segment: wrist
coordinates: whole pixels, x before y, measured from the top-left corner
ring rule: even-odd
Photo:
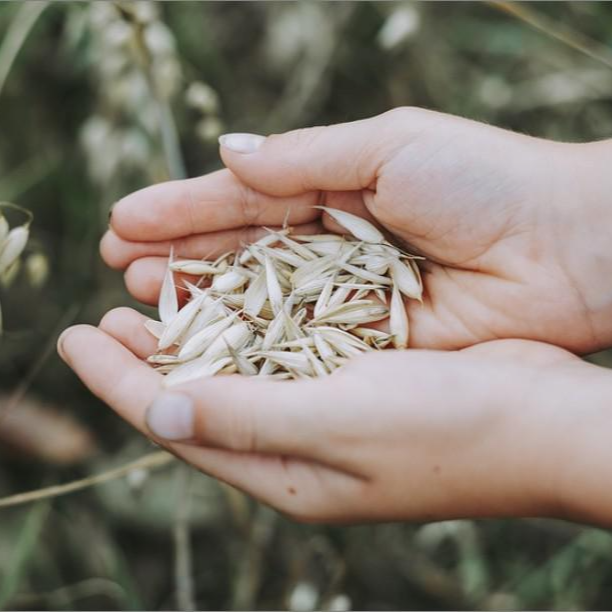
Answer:
[[[560,368],[545,382],[540,378],[533,395],[533,401],[528,409],[538,415],[541,440],[539,451],[540,461],[536,473],[538,482],[533,483],[541,510],[540,515],[610,526],[612,522],[612,489],[609,484],[612,473],[612,445],[610,441],[612,430],[612,372],[600,367],[577,361]]]
[[[470,444],[466,447],[461,444],[449,445],[453,460],[451,474],[453,487],[448,487],[448,494],[440,517],[546,517],[561,516],[568,512],[565,491],[567,487],[558,466],[563,462],[563,442],[566,436],[555,432],[564,428],[565,421],[560,417],[575,412],[566,409],[563,403],[565,390],[557,383],[565,379],[565,368],[573,372],[572,366],[590,367],[566,352],[567,364],[559,374],[557,366],[542,367],[535,363],[505,370],[499,378],[492,376],[484,386],[484,395],[480,400],[486,408],[486,418],[478,425],[471,428]],[[550,383],[543,382],[549,377]]]
[[[553,231],[560,229],[558,254],[582,301],[592,329],[592,352],[612,345],[612,240],[612,174],[609,168],[609,160],[612,155],[612,140],[583,144],[556,144],[558,155],[553,155],[555,193],[553,197],[558,215],[550,221]]]

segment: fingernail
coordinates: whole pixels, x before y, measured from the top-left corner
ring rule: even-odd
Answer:
[[[146,420],[149,430],[157,437],[171,441],[187,440],[194,437],[194,407],[192,399],[188,396],[183,394],[165,392],[156,398],[147,411]]]
[[[219,142],[221,146],[234,152],[245,154],[252,153],[258,150],[265,140],[265,136],[247,133],[232,133],[219,136]]]
[[[66,354],[64,348],[64,343],[66,338],[70,332],[72,328],[68,328],[62,332],[57,341],[57,349],[58,353],[63,361],[67,362]]]

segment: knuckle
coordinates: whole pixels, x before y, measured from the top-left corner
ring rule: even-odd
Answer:
[[[185,215],[189,223],[190,233],[196,233],[197,226],[196,221],[196,209],[198,205],[194,192],[194,179],[182,181],[182,189],[183,191],[181,200],[184,204]]]
[[[256,429],[253,416],[249,413],[244,413],[241,411],[227,411],[227,417],[228,421],[227,426],[227,446],[230,450],[246,452],[257,452],[259,449],[259,442],[256,433]]]
[[[415,106],[402,106],[391,109],[379,116],[387,122],[394,123],[398,121],[403,122],[410,121],[423,116],[427,111]]]
[[[321,150],[320,143],[324,144],[329,130],[326,126],[316,126],[318,127],[305,128],[298,130],[300,133],[299,139],[301,140],[301,146],[307,151],[311,151],[316,152]]]
[[[317,188],[316,181],[312,168],[317,164],[307,163],[316,161],[317,151],[321,150],[320,142],[325,140],[328,128],[324,126],[316,126],[294,130],[278,136],[271,136],[273,145],[277,137],[279,144],[282,143],[285,155],[283,162],[289,172],[299,177],[299,185],[302,191],[309,191]]]
[[[314,191],[320,188],[319,184],[323,167],[319,159],[326,153],[326,142],[329,138],[332,127],[328,126],[314,126],[316,127],[301,128],[280,134],[271,135],[267,138],[263,148],[269,158],[268,163],[282,169],[292,194]]]
[[[259,219],[259,207],[258,202],[259,194],[251,187],[245,184],[242,184],[240,198],[242,217],[242,222],[245,226],[256,225]]]
[[[273,145],[277,143],[281,143],[292,148],[299,148],[310,147],[324,129],[324,127],[308,127],[306,128],[301,128],[290,131],[283,134],[275,134],[268,137],[268,141]]]
[[[191,242],[190,237],[183,237],[170,241],[176,257],[189,257],[192,249],[191,248],[192,243]]]

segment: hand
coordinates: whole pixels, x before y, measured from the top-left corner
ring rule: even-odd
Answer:
[[[180,257],[212,257],[264,235],[261,226],[280,225],[289,210],[289,220],[299,233],[342,229],[311,206],[321,201],[377,221],[398,239],[427,256],[425,304],[409,303],[412,347],[454,349],[497,338],[517,337],[549,342],[577,352],[592,352],[612,342],[612,251],[608,248],[612,209],[607,204],[612,187],[606,165],[610,144],[572,145],[539,140],[454,117],[418,109],[398,109],[374,118],[330,127],[311,128],[268,137],[232,135],[225,138],[220,152],[228,169],[195,179],[152,186],[122,199],[113,210],[111,228],[101,243],[102,255],[111,266],[125,268],[128,288],[139,300],[155,304],[171,242]]]
[[[497,341],[456,352],[413,350],[365,354],[324,379],[283,382],[236,376],[209,378],[165,391],[161,387],[161,376],[140,359],[155,351],[154,341],[143,327],[144,316],[125,308],[109,312],[98,329],[83,325],[68,330],[60,341],[60,353],[87,386],[131,424],[195,467],[242,490],[299,520],[337,522],[444,519],[462,517],[545,515],[566,516],[612,524],[612,495],[609,490],[610,375],[606,370],[585,363],[562,349],[527,341]]]

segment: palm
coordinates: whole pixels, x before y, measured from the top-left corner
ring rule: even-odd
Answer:
[[[413,323],[413,343],[418,347],[458,348],[494,338],[517,337],[546,341],[580,351],[596,343],[586,308],[575,283],[565,270],[557,252],[571,231],[555,223],[553,207],[541,207],[550,197],[548,193],[553,178],[530,173],[528,155],[516,156],[523,162],[510,168],[507,163],[486,165],[474,139],[468,142],[459,134],[435,132],[419,143],[419,156],[415,157],[408,147],[399,151],[381,170],[374,189],[362,192],[363,201],[369,213],[401,241],[426,256],[429,262],[424,264],[427,290],[424,307],[409,303]]]
[[[378,219],[398,238],[427,257],[428,261],[423,263],[426,291],[424,304],[408,303],[414,346],[433,348],[460,348],[490,339],[510,337],[540,340],[581,351],[595,342],[586,310],[577,289],[552,252],[546,252],[546,232],[530,219],[512,219],[512,213],[504,208],[504,202],[483,200],[461,203],[453,215],[442,196],[437,200],[430,195],[419,207],[418,194],[413,199],[410,192],[406,199],[412,206],[399,207],[388,204],[379,196],[373,197],[369,209],[375,211]],[[419,208],[428,211],[424,217],[418,217],[414,211]],[[521,223],[527,230],[517,230]]]

